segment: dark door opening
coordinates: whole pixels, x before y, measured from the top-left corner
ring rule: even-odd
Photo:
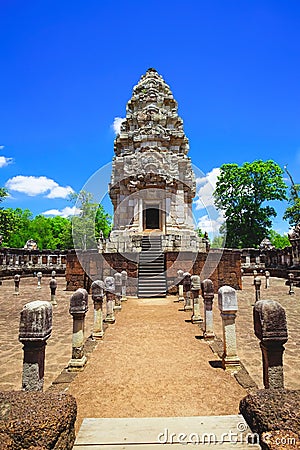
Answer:
[[[160,229],[160,212],[158,208],[159,207],[152,206],[154,207],[147,208],[144,212],[144,229]]]

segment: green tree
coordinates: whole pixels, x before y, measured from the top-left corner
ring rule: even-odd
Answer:
[[[23,209],[19,208],[14,209],[7,209],[15,215],[16,226],[13,234],[11,234],[8,242],[8,246],[14,248],[23,248],[27,240],[31,238],[30,233],[30,228],[32,217],[32,212],[28,209],[22,210]]]
[[[288,220],[290,225],[293,226],[298,225],[296,224],[300,222],[300,199],[299,195],[300,189],[300,184],[296,184],[287,168],[287,166],[284,167],[284,168],[289,177],[291,181],[291,186],[289,194],[289,198],[288,201],[290,206],[286,209],[283,219]]]
[[[271,217],[277,216],[274,208],[264,202],[275,200],[282,200],[286,199],[286,191],[287,187],[283,180],[283,171],[278,164],[271,160],[266,161],[258,160],[251,163],[246,162],[241,166],[234,164],[225,164],[221,166],[220,172],[214,193],[216,207],[223,212],[226,221],[223,230],[226,226],[226,247],[240,248],[247,247],[257,247],[262,240],[268,233],[272,224]]]
[[[291,245],[287,235],[282,235],[274,230],[270,230],[269,233],[269,238],[272,244],[276,248],[281,249]]]
[[[95,248],[97,244],[96,242],[99,238],[102,232],[105,238],[107,237],[111,228],[111,218],[104,210],[103,206],[94,202],[92,194],[82,190],[78,194],[74,193],[70,195],[70,199],[74,202],[76,201],[76,205],[80,210],[79,215],[72,218],[72,225],[73,239],[75,248],[80,248],[84,250],[88,249]]]
[[[220,235],[217,235],[216,237],[215,235],[211,243],[211,248],[223,248],[225,243],[225,241],[224,236]]]

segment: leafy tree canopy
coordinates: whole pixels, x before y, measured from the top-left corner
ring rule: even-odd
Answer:
[[[220,172],[214,193],[216,207],[223,212],[225,219],[225,223],[221,230],[224,234],[226,228],[226,247],[240,248],[247,247],[257,247],[264,237],[266,237],[272,224],[271,217],[277,216],[274,208],[264,202],[274,200],[282,200],[286,199],[286,191],[287,187],[283,180],[283,171],[278,164],[271,160],[266,161],[258,160],[251,163],[247,162],[240,166],[236,164],[225,164],[221,166]]]
[[[102,235],[106,238],[109,234],[111,229],[111,216],[106,213],[102,205],[93,201],[93,195],[90,193],[83,190],[78,193],[72,193],[69,198],[74,202],[76,202],[76,206],[81,210],[78,216],[74,216],[72,220],[72,225],[73,239],[75,248],[79,248],[84,250],[94,248],[97,246],[96,242]]]
[[[291,181],[292,185],[290,189],[288,202],[290,206],[287,208],[283,217],[286,220],[288,220],[290,225],[293,226],[297,225],[300,221],[300,199],[299,195],[300,191],[300,184],[296,184],[287,168],[287,166],[284,166],[285,170],[289,177]]]
[[[282,235],[274,230],[270,230],[269,233],[269,238],[272,244],[276,248],[281,249],[291,245],[287,235]]]

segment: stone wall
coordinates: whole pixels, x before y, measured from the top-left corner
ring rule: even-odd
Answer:
[[[17,248],[0,248],[0,278],[10,277],[17,273],[23,276],[31,275],[35,272],[41,271],[43,273],[51,273],[52,270],[56,270],[57,274],[64,273],[66,265],[66,251],[54,250],[56,251],[48,250],[33,250]]]
[[[211,278],[216,289],[226,284],[238,289],[242,289],[241,274],[240,251],[228,249],[223,250],[213,249],[209,253],[177,252],[169,252],[165,253],[165,257],[167,280],[170,294],[176,291],[175,285],[177,276],[177,270],[181,269],[196,274],[200,274],[204,268],[201,278]],[[92,280],[104,278],[122,270],[126,270],[128,274],[128,295],[137,295],[138,254],[128,253],[109,253],[101,254],[96,250],[91,250],[86,252],[78,251],[71,251],[67,253],[66,268],[66,280],[67,284],[66,289],[71,292],[82,286],[89,291]]]

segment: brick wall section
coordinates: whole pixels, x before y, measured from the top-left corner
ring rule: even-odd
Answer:
[[[224,249],[226,250],[211,249],[209,253],[173,252],[169,252],[165,254],[165,259],[167,274],[167,280],[170,293],[176,293],[175,285],[177,276],[177,270],[191,271],[189,273],[201,274],[201,279],[210,278],[213,282],[216,289],[226,284],[238,289],[242,289],[241,274],[241,252],[238,250]],[[137,291],[138,259],[138,254],[126,254],[114,253],[100,254],[95,250],[85,252],[79,251],[71,251],[67,253],[66,273],[67,291],[73,291],[81,287],[85,287],[88,291],[93,280],[100,279],[113,275],[116,271],[119,272],[126,270],[128,274],[128,295],[136,295]]]

